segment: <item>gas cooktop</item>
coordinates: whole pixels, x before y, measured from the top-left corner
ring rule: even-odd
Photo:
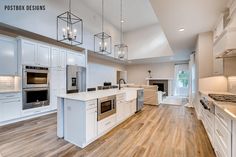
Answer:
[[[232,95],[222,94],[209,94],[209,98],[210,96],[213,100],[218,101],[227,102],[231,102],[236,103],[236,95]]]

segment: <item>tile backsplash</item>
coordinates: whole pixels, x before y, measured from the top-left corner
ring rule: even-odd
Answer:
[[[15,82],[16,78],[12,76],[0,76],[0,90],[15,90],[16,86],[15,88],[16,80]]]
[[[236,76],[231,76],[233,77],[228,77],[228,86],[229,92],[236,94]]]

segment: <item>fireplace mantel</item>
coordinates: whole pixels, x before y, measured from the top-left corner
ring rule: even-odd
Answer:
[[[175,80],[172,78],[146,78],[146,80]]]

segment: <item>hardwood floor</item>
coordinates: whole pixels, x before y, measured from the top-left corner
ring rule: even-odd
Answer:
[[[56,132],[56,114],[49,115],[31,120],[2,127],[0,127],[0,154],[4,157],[77,157],[81,156],[98,157],[130,157],[134,156],[155,157],[215,157],[214,153],[205,131],[201,122],[197,120],[194,110],[180,106],[176,106],[162,105],[158,107],[145,105],[143,111],[136,114],[104,136],[100,138],[85,148],[83,149],[77,147],[61,139],[57,139]]]

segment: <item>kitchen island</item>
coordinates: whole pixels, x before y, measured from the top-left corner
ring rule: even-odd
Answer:
[[[100,137],[108,132],[113,128],[131,116],[136,113],[136,107],[137,91],[143,89],[137,88],[125,88],[120,90],[116,89],[103,90],[90,92],[84,92],[80,93],[72,94],[59,95],[57,102],[58,106],[57,123],[57,135],[59,138],[63,138],[67,141],[74,144],[79,147],[83,148]]]

